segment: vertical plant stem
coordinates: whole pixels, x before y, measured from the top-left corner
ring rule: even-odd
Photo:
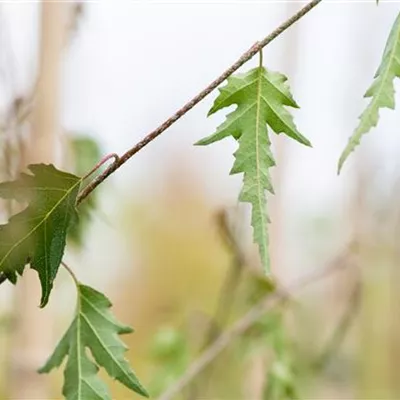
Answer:
[[[202,352],[212,343],[216,340],[221,333],[221,328],[225,326],[229,319],[234,302],[236,290],[239,283],[243,265],[242,258],[235,254],[227,272],[225,279],[221,288],[215,313],[213,319],[210,321],[201,350]],[[201,376],[201,382],[194,381],[192,385],[188,389],[187,400],[197,400],[201,385],[202,396],[206,396],[210,380],[211,380],[213,372],[213,364],[209,364],[211,365],[205,370]]]
[[[356,316],[359,309],[361,296],[361,283],[359,279],[355,284],[351,294],[346,308],[336,328],[325,346],[313,364],[313,369],[320,371],[326,366],[337,352],[344,340]]]

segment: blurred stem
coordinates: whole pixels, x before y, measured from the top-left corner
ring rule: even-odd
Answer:
[[[233,232],[229,229],[226,212],[222,211],[217,218],[221,234],[226,240],[233,254],[233,258],[227,272],[219,293],[219,297],[214,316],[210,322],[209,327],[206,333],[204,341],[200,351],[202,352],[213,342],[217,339],[221,332],[220,327],[224,327],[229,320],[234,302],[235,296],[244,264],[244,258]],[[191,400],[197,399],[201,385],[202,396],[206,396],[209,383],[211,379],[213,371],[213,363],[204,372],[200,379],[196,380],[188,389],[186,399]]]
[[[279,288],[271,294],[269,294],[258,302],[231,326],[224,331],[202,354],[187,367],[185,373],[160,396],[157,400],[172,400],[188,386],[210,363],[238,337],[248,331],[262,316],[271,311],[284,302],[288,298],[288,293],[292,294],[310,285],[328,277],[335,272],[341,271],[348,266],[348,257],[352,250],[351,244],[346,248],[344,253],[335,259],[324,268],[320,268],[296,281],[289,285],[287,291],[280,290]]]
[[[361,295],[361,284],[360,280],[357,280],[351,294],[346,308],[334,331],[321,352],[312,365],[312,370],[320,371],[328,364],[337,352],[339,348],[342,344],[359,310]]]

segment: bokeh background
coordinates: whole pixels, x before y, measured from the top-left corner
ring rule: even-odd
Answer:
[[[273,176],[276,195],[268,197],[271,219],[271,252],[274,274],[284,286],[313,269],[322,268],[341,255],[351,241],[357,240],[357,265],[302,292],[291,312],[290,333],[296,343],[296,383],[303,399],[400,399],[399,237],[400,231],[399,136],[400,111],[382,110],[379,126],[366,136],[339,176],[336,172],[338,158],[367,102],[363,98],[380,62],[387,36],[400,8],[398,1],[355,1],[326,0],[264,50],[264,66],[285,73],[300,109],[293,111],[298,128],[314,145],[309,149],[282,137],[272,137],[277,163]],[[303,1],[235,0],[207,1],[169,1],[102,0],[80,2],[0,1],[0,179],[12,179],[27,163],[44,161],[82,174],[109,152],[123,153],[171,115],[235,61],[248,48],[304,5]],[[213,93],[98,187],[78,236],[71,237],[65,260],[83,282],[105,292],[113,302],[117,318],[135,327],[135,333],[124,338],[131,350],[126,354],[144,384],[155,397],[176,380],[199,353],[232,260],[232,252],[221,237],[217,215],[224,210],[238,232],[246,266],[251,271],[260,267],[256,248],[252,245],[248,206],[236,205],[242,176],[229,176],[236,144],[231,138],[207,147],[196,147],[192,144],[211,133],[224,120],[224,113],[206,117],[217,93]],[[43,363],[68,325],[74,309],[74,288],[67,274],[61,270],[49,308],[38,310],[39,296],[35,275],[27,272],[16,288],[7,283],[0,287],[0,397],[6,399],[61,399],[62,374],[36,375],[35,370]],[[206,385],[194,389],[202,399],[261,399],[269,365],[268,342],[248,336],[239,340],[217,360]],[[246,293],[255,285],[253,275],[244,271],[228,323],[252,305]],[[334,350],[319,364],[315,363],[335,329],[344,321],[345,328]],[[110,381],[114,399],[136,398]],[[1,212],[3,223],[16,209],[3,201]],[[254,59],[242,67],[243,72],[258,64]],[[190,399],[193,393],[187,392],[179,398]]]

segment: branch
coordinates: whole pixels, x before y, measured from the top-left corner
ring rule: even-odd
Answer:
[[[119,156],[115,153],[111,153],[102,158],[83,178],[83,180],[87,179],[89,177],[93,174],[110,159],[113,158],[114,160],[113,164],[119,161]]]
[[[346,251],[325,268],[319,269],[295,282],[284,290],[279,288],[272,294],[266,297],[258,303],[252,308],[241,318],[215,340],[213,344],[207,348],[199,358],[189,365],[182,377],[163,393],[157,400],[171,400],[214,360],[223,350],[227,348],[232,341],[244,333],[251,327],[266,313],[270,311],[287,299],[288,293],[296,292],[309,285],[327,277],[333,273],[342,269],[348,265],[348,258],[351,254],[354,246],[350,245]]]
[[[292,25],[304,16],[323,0],[313,0],[276,29],[262,40],[256,43],[247,51],[231,66],[197,95],[157,128],[146,136],[139,142],[125,153],[105,171],[91,182],[79,195],[77,199],[77,206],[99,185],[109,176],[122,166],[126,162],[148,144],[155,139],[200,102],[222,83],[255,55]]]

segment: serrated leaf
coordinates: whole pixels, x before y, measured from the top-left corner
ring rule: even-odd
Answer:
[[[275,163],[270,147],[267,125],[277,134],[283,133],[301,143],[310,146],[310,142],[298,131],[289,112],[285,108],[285,106],[298,107],[294,100],[286,83],[287,79],[283,74],[270,71],[262,67],[258,67],[244,74],[228,77],[227,85],[219,89],[220,93],[209,113],[209,115],[236,103],[237,107],[232,113],[228,114],[225,122],[219,126],[214,134],[199,141],[196,145],[206,145],[220,140],[231,135],[239,142],[239,147],[234,154],[235,161],[230,174],[244,173],[244,181],[239,200],[243,202],[249,202],[252,206],[252,224],[254,231],[254,240],[258,245],[261,258],[265,271],[269,274],[268,235],[267,224],[269,220],[266,209],[265,189],[273,193],[269,170]]]
[[[6,225],[0,225],[0,271],[4,272],[10,281],[15,283],[17,279],[17,273],[22,274],[26,263],[38,272],[42,288],[41,307],[46,306],[64,252],[67,231],[70,221],[76,215],[75,203],[81,181],[79,177],[56,169],[53,165],[35,164],[28,167],[32,174],[22,174],[16,181],[0,183],[0,197],[29,203],[28,207],[21,212],[11,217]]]
[[[350,154],[360,142],[363,135],[369,132],[372,128],[377,126],[379,119],[379,109],[384,108],[395,109],[394,88],[393,82],[396,77],[400,77],[400,12],[392,27],[383,55],[381,63],[374,77],[374,81],[363,97],[372,98],[368,106],[360,116],[360,121],[358,126],[350,138],[346,147],[340,157],[338,165],[338,173],[340,173],[344,163]]]
[[[148,394],[135,375],[126,359],[123,356],[127,348],[117,335],[133,332],[131,328],[120,324],[113,316],[109,310],[112,304],[103,294],[88,286],[78,284],[78,303],[75,318],[55,350],[53,354],[39,372],[44,373],[49,372],[54,368],[59,367],[67,355],[68,359],[64,373],[64,379],[63,394],[67,400],[112,400],[106,386],[97,375],[99,367],[103,367],[112,378],[116,379],[133,391],[148,398]],[[93,357],[93,361],[88,354],[88,348]]]

